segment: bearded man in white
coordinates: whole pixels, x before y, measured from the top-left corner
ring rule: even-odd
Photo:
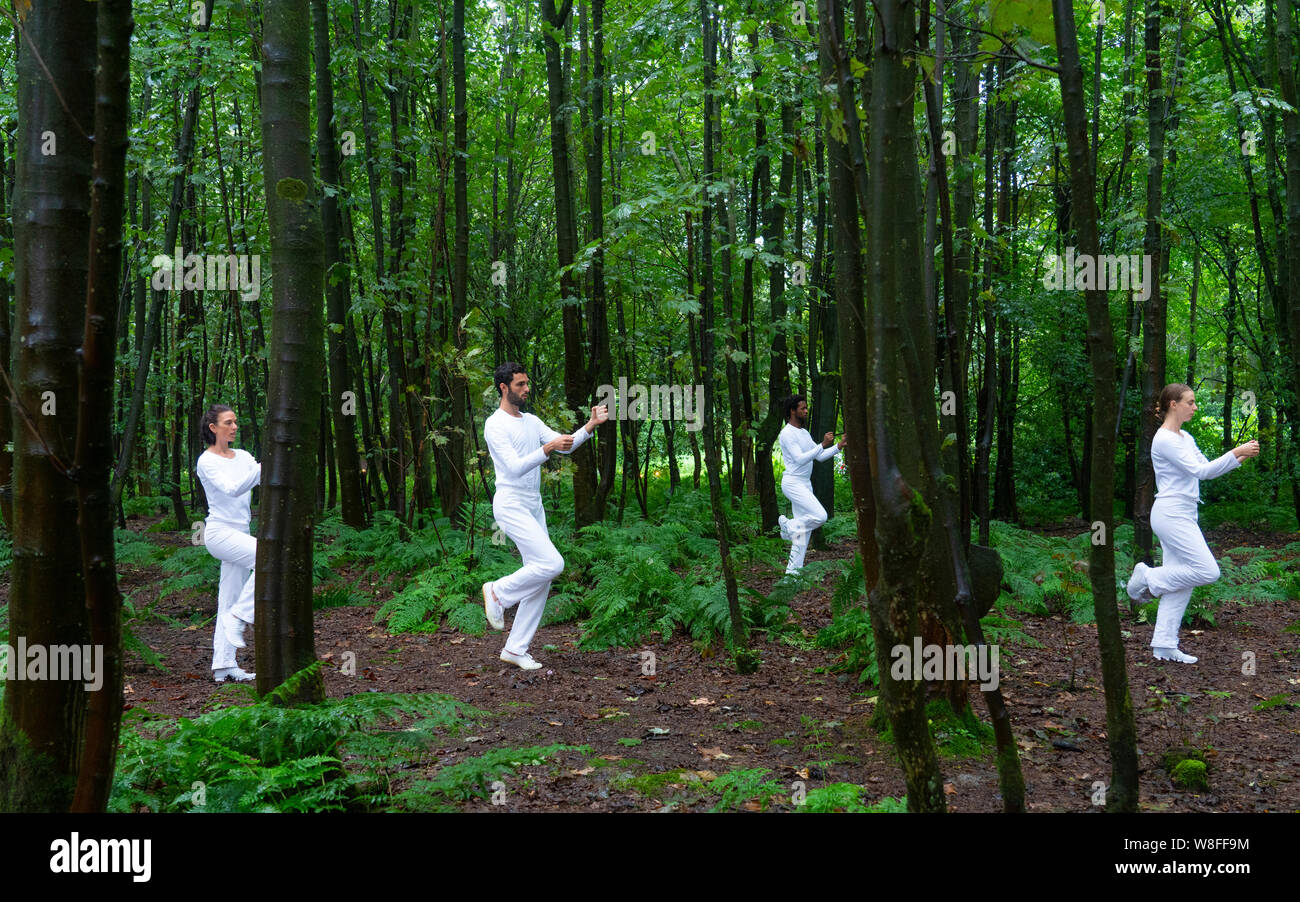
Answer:
[[[810,476],[813,462],[832,458],[847,444],[847,438],[835,443],[833,433],[827,432],[820,444],[814,441],[806,428],[809,415],[806,400],[802,395],[795,395],[782,402],[782,414],[787,423],[778,435],[784,463],[784,471],[781,484],[783,493],[792,505],[792,517],[779,516],[779,523],[782,537],[792,543],[786,574],[796,574],[803,566],[811,532],[827,522],[827,513],[812,491]]]
[[[482,586],[487,621],[495,629],[504,630],[504,609],[518,605],[512,629],[499,658],[528,671],[542,667],[527,651],[541,620],[552,581],[564,570],[564,561],[549,538],[540,491],[540,466],[554,450],[567,455],[581,446],[608,417],[607,405],[593,407],[590,420],[570,436],[553,432],[534,415],[520,411],[530,392],[529,378],[520,364],[508,362],[496,368],[493,378],[500,394],[499,408],[485,421],[484,434],[497,476],[492,510],[497,524],[519,549],[524,564],[516,572]]]

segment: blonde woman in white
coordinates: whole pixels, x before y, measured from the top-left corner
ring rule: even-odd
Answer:
[[[1202,454],[1191,435],[1181,428],[1195,416],[1197,408],[1192,390],[1186,384],[1176,383],[1164,387],[1159,399],[1155,416],[1163,422],[1153,438],[1151,452],[1157,492],[1150,514],[1151,529],[1160,540],[1163,553],[1162,566],[1152,568],[1139,560],[1127,585],[1128,595],[1138,601],[1160,598],[1157,619],[1151,644],[1156,659],[1192,664],[1199,659],[1178,649],[1178,634],[1183,614],[1195,587],[1213,583],[1221,576],[1219,567],[1198,526],[1199,482],[1223,475],[1240,466],[1243,460],[1259,455],[1259,442],[1249,441],[1211,461]]]

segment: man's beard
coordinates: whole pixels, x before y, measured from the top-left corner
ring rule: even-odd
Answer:
[[[526,399],[516,394],[508,388],[507,391],[508,402],[517,408],[522,409],[526,403]]]
[[[808,419],[808,415],[802,416],[795,412],[795,418],[798,424],[799,429],[806,428]]]

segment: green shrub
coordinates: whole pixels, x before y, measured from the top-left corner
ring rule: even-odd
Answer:
[[[440,694],[402,695],[365,693],[302,707],[277,707],[265,701],[211,712],[192,719],[137,718],[134,727],[123,730],[109,811],[339,811],[354,804],[354,786],[382,784],[386,768],[404,752],[427,747],[439,732],[455,732],[467,718],[484,717],[484,713]],[[410,716],[416,724],[404,730],[375,731],[381,724],[397,725]]]

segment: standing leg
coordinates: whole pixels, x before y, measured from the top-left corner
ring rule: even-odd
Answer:
[[[1151,644],[1154,649],[1177,649],[1179,627],[1194,587],[1211,583],[1219,578],[1220,570],[1197,524],[1194,508],[1174,504],[1162,505],[1157,502],[1151,509],[1151,527],[1160,540],[1163,553],[1162,566],[1148,569],[1146,575],[1149,592],[1160,599],[1156,624]]]
[[[798,572],[803,566],[811,533],[827,521],[826,511],[814,494],[809,480],[782,477],[782,491],[792,503],[793,517],[787,522],[787,528],[792,540],[791,550],[786,573],[791,574]]]
[[[493,508],[497,523],[518,548],[524,564],[513,573],[493,583],[491,588],[504,608],[519,605],[504,651],[514,656],[525,656],[542,617],[552,581],[563,572],[564,562],[548,536],[543,505],[539,494],[522,494],[499,489],[494,497]]]
[[[254,566],[256,559],[256,539],[236,529],[209,526],[204,532],[205,546],[212,555],[223,562],[218,601],[218,613],[215,628],[213,670],[219,670],[234,667],[235,645],[229,640],[227,627],[232,617],[242,623],[251,623],[254,615]]]

